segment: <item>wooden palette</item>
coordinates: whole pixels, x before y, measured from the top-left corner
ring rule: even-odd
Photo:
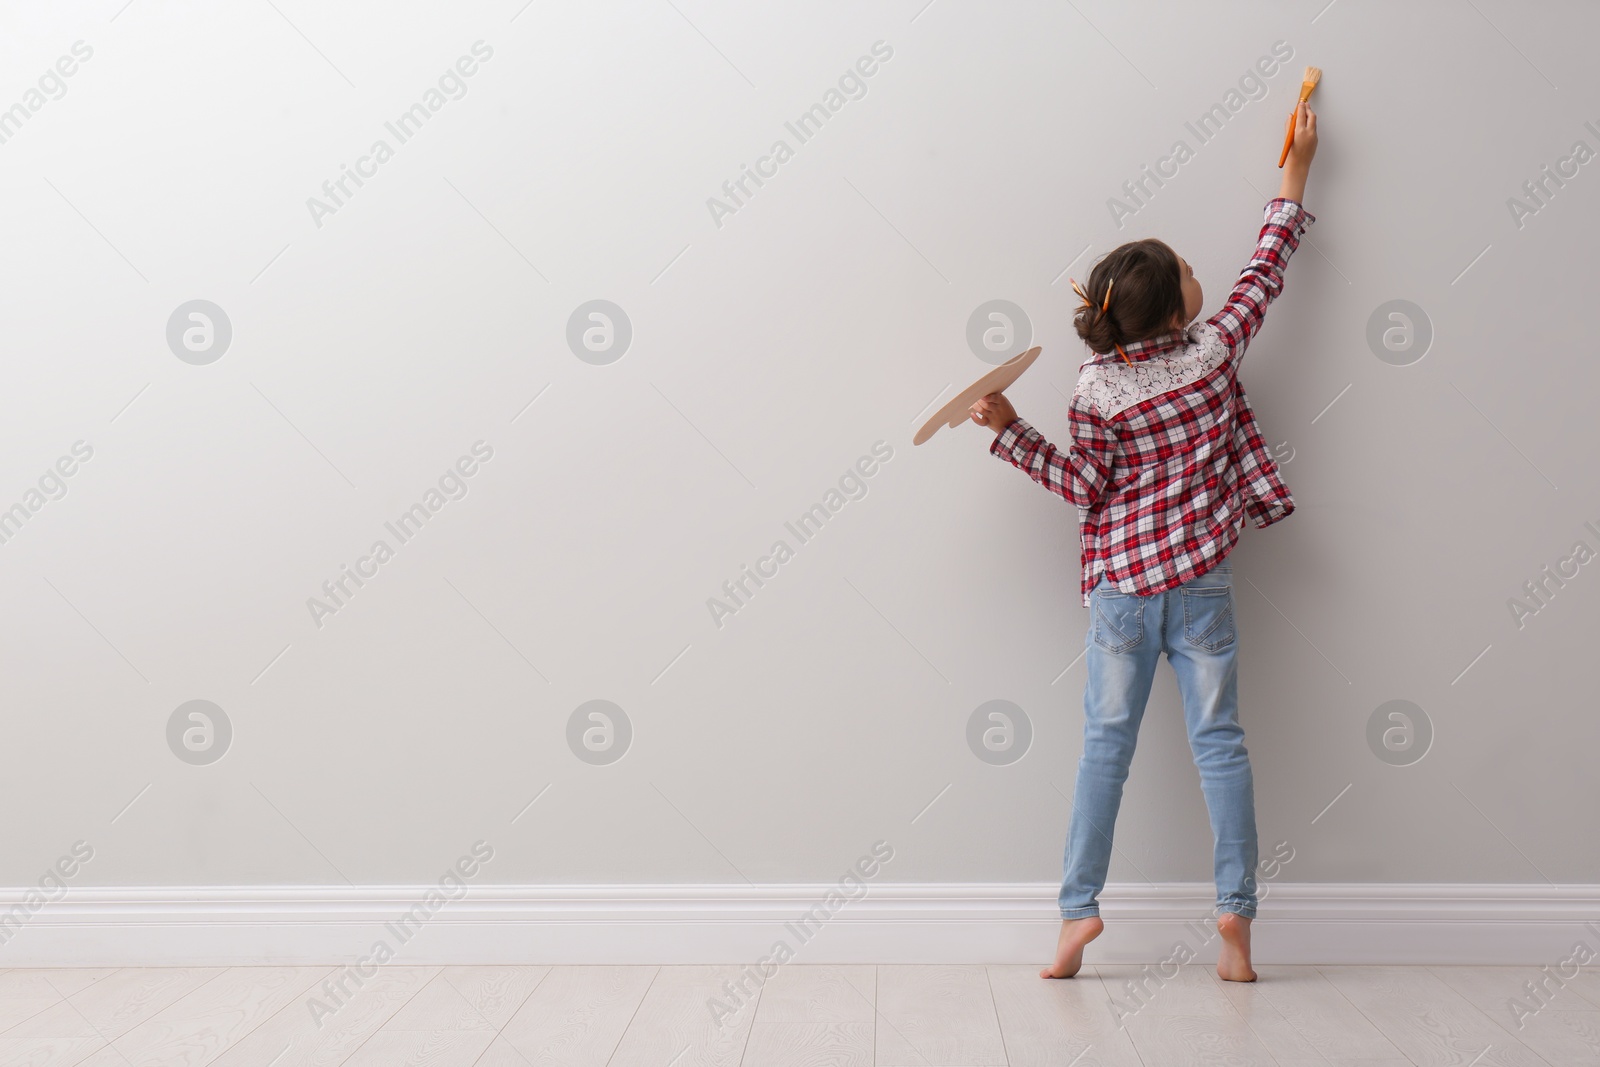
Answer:
[[[970,408],[982,397],[1008,389],[1034,362],[1042,350],[1040,346],[1035,346],[991,370],[944,405],[919,430],[913,439],[913,445],[920,445],[928,440],[943,426],[954,427],[970,419]]]

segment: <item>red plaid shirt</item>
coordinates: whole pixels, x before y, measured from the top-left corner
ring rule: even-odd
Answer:
[[[1071,447],[1059,450],[1020,417],[999,433],[989,450],[1078,507],[1082,550],[1082,595],[1085,608],[1102,572],[1123,592],[1147,595],[1168,590],[1209,571],[1232,550],[1247,513],[1260,529],[1291,514],[1294,501],[1265,445],[1237,372],[1247,342],[1259,331],[1267,305],[1282,292],[1283,272],[1303,232],[1316,218],[1294,201],[1277,197],[1268,203],[1255,252],[1221,310],[1203,323],[1123,347],[1131,366],[1115,353],[1094,356],[1083,364],[1069,410]]]

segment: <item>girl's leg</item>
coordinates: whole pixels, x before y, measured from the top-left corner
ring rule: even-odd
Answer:
[[[1214,835],[1214,871],[1218,911],[1253,919],[1257,904],[1257,842],[1252,772],[1238,716],[1236,652],[1238,644],[1233,608],[1233,581],[1231,561],[1225,560],[1214,569],[1168,593],[1166,650],[1180,689],[1192,752],[1198,769]]]
[[[1099,915],[1098,894],[1104,887],[1112,849],[1112,835],[1139,728],[1151,688],[1162,641],[1162,598],[1122,594],[1104,577],[1091,594],[1091,617],[1087,635],[1084,740],[1063,864],[1064,876],[1058,900],[1063,919],[1069,920]]]

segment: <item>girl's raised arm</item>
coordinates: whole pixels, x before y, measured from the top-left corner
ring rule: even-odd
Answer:
[[[1285,165],[1279,196],[1266,205],[1264,222],[1253,257],[1242,272],[1223,308],[1206,322],[1216,326],[1231,358],[1237,358],[1263,324],[1266,307],[1282,292],[1283,274],[1305,228],[1316,220],[1301,204],[1310,164],[1317,146],[1316,117],[1307,104],[1300,104],[1291,120],[1295,125],[1294,141]]]

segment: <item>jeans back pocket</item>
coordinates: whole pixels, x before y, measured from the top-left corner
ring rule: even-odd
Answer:
[[[1209,586],[1181,587],[1181,595],[1184,612],[1184,636],[1189,643],[1208,652],[1219,652],[1234,644],[1237,637],[1233,611],[1231,586],[1223,585]]]
[[[1093,637],[1096,643],[1109,652],[1123,653],[1139,644],[1143,638],[1143,610],[1146,598],[1123,593],[1106,583],[1092,591]]]

